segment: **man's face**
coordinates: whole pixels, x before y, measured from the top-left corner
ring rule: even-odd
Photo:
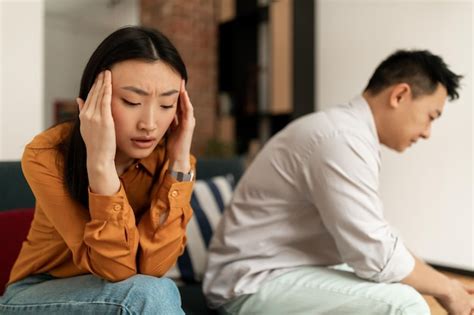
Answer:
[[[401,99],[398,107],[394,109],[393,118],[390,122],[391,126],[388,127],[389,135],[385,145],[399,152],[401,152],[415,143],[421,138],[428,139],[431,133],[431,125],[434,120],[440,117],[443,111],[447,96],[447,89],[439,83],[435,92],[429,95],[421,95],[416,98],[411,97],[411,93],[407,96]]]

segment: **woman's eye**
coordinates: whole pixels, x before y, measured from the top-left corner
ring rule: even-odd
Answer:
[[[128,105],[133,106],[140,105],[140,103],[134,103],[122,98],[123,102]]]
[[[165,109],[169,109],[174,107],[173,103],[172,105],[161,105],[161,107]]]

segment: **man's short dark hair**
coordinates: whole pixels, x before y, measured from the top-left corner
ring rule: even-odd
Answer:
[[[439,82],[446,88],[450,101],[459,98],[458,90],[459,86],[459,82],[462,76],[456,74],[451,71],[441,57],[437,56],[426,50],[415,50],[411,51],[403,50],[398,50],[387,58],[378,66],[370,80],[365,90],[372,94],[377,94],[389,86],[400,83],[405,83],[409,84],[412,90],[413,96],[415,98],[421,95],[431,95],[436,89]]]

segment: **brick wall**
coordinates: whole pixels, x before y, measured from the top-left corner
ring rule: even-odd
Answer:
[[[142,25],[156,28],[165,34],[177,48],[187,67],[189,79],[187,88],[195,110],[196,124],[192,149],[193,154],[201,155],[204,153],[208,140],[214,136],[217,99],[217,26],[215,0],[141,0],[141,8],[140,17]]]

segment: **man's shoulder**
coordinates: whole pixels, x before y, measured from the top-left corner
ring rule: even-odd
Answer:
[[[296,120],[289,127],[288,133],[305,134],[314,140],[318,141],[330,138],[339,138],[345,136],[351,137],[353,136],[361,138],[373,138],[373,136],[368,128],[362,117],[348,105],[335,105],[324,110],[308,114]]]

